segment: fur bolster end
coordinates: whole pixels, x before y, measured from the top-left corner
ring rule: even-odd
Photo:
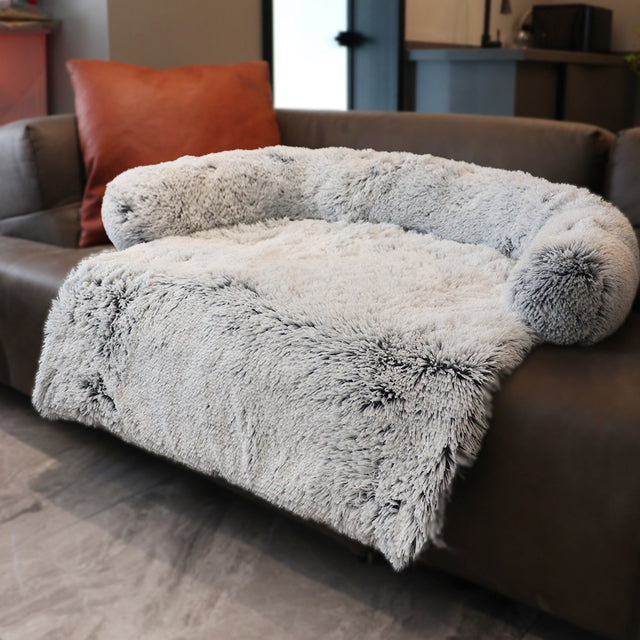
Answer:
[[[116,248],[120,250],[169,235],[184,235],[201,229],[192,224],[192,210],[201,205],[203,180],[194,168],[189,166],[188,161],[196,159],[185,156],[176,161],[135,168],[125,171],[107,185],[102,206],[102,219],[107,235]]]
[[[640,262],[637,243],[631,226],[621,213],[606,206],[606,216],[597,214],[585,217],[583,212],[569,212],[549,221],[541,230],[517,263],[510,276],[508,293],[511,307],[522,319],[546,341],[561,345],[578,344],[593,344],[613,333],[624,321],[632,306],[640,276]]]

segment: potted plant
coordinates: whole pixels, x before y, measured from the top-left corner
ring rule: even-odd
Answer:
[[[640,52],[636,52],[634,53],[630,53],[625,56],[625,59],[631,69],[636,73],[640,73]],[[635,27],[634,29],[637,34],[640,35],[640,27]]]

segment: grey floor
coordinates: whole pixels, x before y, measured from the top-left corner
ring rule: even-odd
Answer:
[[[44,422],[35,416],[26,398],[0,386],[0,640],[254,639],[320,639],[549,640],[587,640],[595,637],[537,611],[425,567],[414,567],[397,575],[380,559],[364,563],[338,542],[204,478],[120,442],[104,433],[76,425]]]

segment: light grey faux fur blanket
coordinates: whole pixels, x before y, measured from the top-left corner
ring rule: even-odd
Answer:
[[[423,156],[340,149],[312,150],[280,148],[222,153],[129,171],[109,185],[103,212],[106,228],[120,252],[107,252],[86,260],[67,278],[50,313],[33,400],[42,415],[103,427],[130,442],[242,487],[300,516],[316,520],[383,552],[396,569],[403,567],[442,532],[444,506],[457,468],[474,460],[489,421],[492,391],[538,341],[593,342],[616,330],[629,310],[639,278],[638,249],[632,229],[622,214],[586,191],[513,173]]]

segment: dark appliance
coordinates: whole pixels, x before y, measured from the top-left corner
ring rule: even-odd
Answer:
[[[611,37],[612,11],[607,9],[584,4],[567,4],[563,5],[533,5],[532,15],[533,46],[539,48],[591,52],[610,53]]]

